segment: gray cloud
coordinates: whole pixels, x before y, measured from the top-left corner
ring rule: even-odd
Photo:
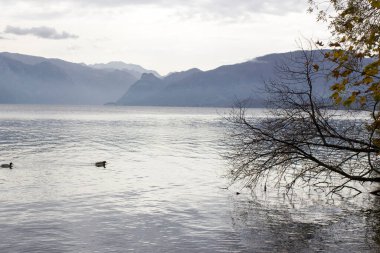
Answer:
[[[247,12],[256,13],[260,12],[273,13],[279,13],[293,11],[299,11],[299,6],[305,6],[305,0],[284,0],[280,1],[276,0],[268,0],[264,1],[260,0],[196,0],[189,1],[177,0],[82,0],[81,3],[84,3],[111,7],[111,6],[134,5],[155,5],[168,8],[173,7],[181,7],[196,10],[202,10],[210,12],[220,12],[224,14],[231,12]],[[63,1],[73,1],[71,0],[60,0]]]
[[[46,6],[53,6],[59,3],[74,5],[79,5],[83,8],[110,8],[128,6],[140,6],[147,5],[156,6],[169,9],[179,9],[184,12],[187,12],[193,15],[198,15],[227,16],[227,17],[245,15],[253,15],[259,13],[263,13],[279,15],[284,15],[288,13],[305,11],[307,5],[306,0],[284,0],[280,1],[276,0],[206,0],[194,0],[190,1],[176,0],[58,0],[54,1],[48,0],[0,0],[0,4],[2,3],[8,5],[17,2],[22,2],[30,5],[37,6],[45,5]]]
[[[18,35],[33,35],[37,37],[48,39],[60,40],[63,39],[74,39],[79,37],[76,35],[70,34],[64,31],[63,32],[59,32],[55,29],[50,27],[40,26],[42,27],[23,28],[12,26],[7,26],[3,33],[6,33]]]

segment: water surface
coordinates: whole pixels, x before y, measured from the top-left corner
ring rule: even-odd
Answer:
[[[341,252],[378,252],[380,248],[379,213],[364,212],[369,208],[380,210],[378,201],[368,195],[352,200],[329,200],[323,195],[309,189],[289,196],[278,190],[263,193],[259,188],[252,194],[244,189],[240,195],[235,194],[239,186],[224,190],[228,182],[223,176],[227,170],[227,165],[220,155],[226,148],[223,143],[226,123],[221,119],[225,109],[201,108],[100,107],[37,106],[1,105],[0,110],[0,163],[12,161],[15,165],[13,170],[0,169],[0,252],[237,252],[308,252],[312,251]],[[109,163],[106,168],[96,168],[94,162],[104,160]],[[261,110],[253,110],[254,115],[261,116],[265,113]]]

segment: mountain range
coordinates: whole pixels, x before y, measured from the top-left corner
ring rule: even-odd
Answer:
[[[147,106],[186,106],[209,107],[230,107],[239,101],[246,101],[250,107],[260,107],[265,106],[267,98],[265,85],[265,81],[274,79],[275,75],[275,65],[280,62],[286,64],[289,60],[291,55],[295,57],[301,56],[299,51],[290,53],[272,54],[259,57],[249,61],[237,64],[222,66],[212,70],[204,71],[197,69],[174,73],[162,78],[157,77],[151,74],[143,74],[140,80],[133,84],[129,89],[116,103],[120,105]],[[325,84],[325,80],[319,79],[317,81],[315,90],[320,94],[329,94],[329,87]]]
[[[130,64],[119,61],[114,61],[104,64],[105,63],[95,64],[89,65],[90,67],[98,69],[105,69],[110,71],[117,70],[122,70],[126,71],[134,76],[135,78],[140,79],[143,73],[151,73],[158,77],[160,77],[160,76],[156,71],[152,70],[148,70],[144,68],[139,65],[134,64]]]
[[[142,66],[120,62],[111,62],[107,64],[100,64],[88,65],[68,62],[58,59],[50,59],[41,57],[10,53],[0,53],[0,103],[45,104],[89,104],[99,105],[112,102],[118,105],[139,106],[195,106],[204,107],[209,106],[228,107],[241,100],[249,100],[252,107],[263,107],[266,98],[264,80],[272,79],[274,75],[274,65],[287,57],[290,53],[265,55],[243,63],[222,66],[205,72],[195,68],[186,71],[172,73],[164,77],[152,70],[146,70]]]
[[[40,57],[10,53],[0,53],[0,103],[41,104],[102,104],[115,101],[138,79],[134,74],[126,70],[111,69],[113,70],[98,69],[82,64],[73,63],[57,59],[51,59]]]

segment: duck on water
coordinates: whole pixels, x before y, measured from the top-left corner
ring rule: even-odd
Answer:
[[[95,165],[97,167],[104,167],[105,169],[106,165],[106,161],[99,161],[101,162],[96,162]]]
[[[11,162],[8,164],[1,164],[1,168],[7,168],[12,169],[13,167],[13,163]]]

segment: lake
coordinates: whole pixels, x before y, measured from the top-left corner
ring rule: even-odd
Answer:
[[[226,124],[222,117],[229,109],[201,108],[122,107],[54,106],[0,105],[0,163],[14,162],[14,169],[0,169],[0,252],[271,252],[380,252],[380,201],[365,193],[354,199],[341,199],[325,195],[311,189],[298,190],[290,196],[279,189],[269,189],[265,194],[260,188],[251,192],[237,185],[227,188],[229,181],[224,177],[229,167],[221,155],[228,148],[224,144]],[[95,167],[94,162],[107,160],[107,168]],[[258,116],[264,115],[265,111],[252,108],[251,113]]]

